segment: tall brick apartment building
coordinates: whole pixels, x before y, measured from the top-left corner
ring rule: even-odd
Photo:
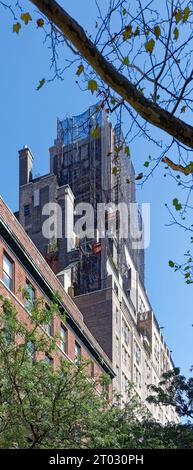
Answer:
[[[69,295],[65,292],[57,278],[15,217],[0,196],[0,293],[9,298],[17,308],[19,319],[27,321],[30,326],[31,319],[20,289],[27,286],[31,296],[37,298],[43,297],[48,305],[53,296],[54,292],[59,292],[61,299],[61,310],[66,312],[65,322],[63,322],[59,316],[54,317],[53,324],[48,327],[45,326],[45,334],[50,335],[58,335],[62,338],[58,340],[58,349],[56,354],[50,360],[57,366],[60,355],[73,362],[79,359],[80,356],[86,360],[91,360],[90,375],[96,378],[102,374],[107,373],[112,379],[115,375],[113,371],[111,362],[89,330],[84,322],[83,316]]]
[[[125,289],[129,289],[130,275],[124,268],[125,256],[119,234],[118,219],[116,235],[112,238],[109,230],[105,228],[105,235],[102,240],[98,240],[97,223],[97,205],[101,203],[108,204],[117,204],[125,202],[129,208],[129,203],[135,203],[135,174],[131,160],[125,153],[125,146],[120,151],[118,156],[115,150],[119,145],[122,134],[119,128],[113,128],[103,109],[97,110],[94,106],[81,115],[67,118],[63,121],[58,120],[56,140],[50,150],[50,170],[49,174],[33,178],[33,155],[29,148],[25,147],[19,151],[19,184],[20,190],[18,219],[47,261],[51,263],[57,273],[73,262],[77,261],[73,271],[74,278],[73,283],[77,294],[81,294],[107,287],[107,277],[106,258],[115,252],[119,258],[119,268],[123,274]],[[73,214],[73,205],[84,202],[91,204],[94,210],[94,236],[80,240],[80,245],[78,249],[73,240],[66,240],[65,234],[67,229],[65,222],[65,208],[67,191],[68,193],[68,210]],[[58,203],[61,208],[63,215],[62,237],[57,239],[57,249],[51,253],[50,241],[45,239],[42,234],[42,226],[46,218],[43,212],[43,207],[48,203]],[[143,283],[144,277],[144,250],[132,249],[132,239],[141,223],[140,214],[134,217],[128,212],[129,236],[125,241],[132,255],[138,274]],[[92,131],[95,126],[98,126],[99,134],[97,138],[93,138]],[[107,220],[116,215],[110,213],[106,213]],[[132,180],[131,184],[126,183],[127,177]],[[97,246],[98,241],[102,244]]]
[[[143,239],[143,224],[139,211],[133,215],[130,209],[130,203],[136,203],[135,186],[135,172],[124,143],[120,127],[110,123],[104,110],[99,107],[92,107],[80,116],[69,117],[57,123],[57,137],[50,151],[50,170],[49,174],[33,178],[33,155],[29,148],[25,147],[19,151],[19,160],[20,196],[18,218],[21,224],[57,276],[64,289],[72,298],[83,316],[85,324],[112,364],[115,372],[114,388],[122,393],[124,401],[127,395],[127,385],[129,380],[133,382],[140,397],[144,401],[148,393],[148,384],[158,384],[163,372],[173,369],[173,363],[169,349],[166,344],[146,292],[144,281],[144,253],[143,244],[133,250],[133,240],[137,241],[140,233]],[[74,213],[74,205],[81,202],[90,203],[94,209],[94,234],[79,239],[78,235],[67,237],[69,222],[76,220],[77,214]],[[42,232],[42,227],[48,216],[44,210],[46,203],[58,203],[62,213],[62,237],[54,239],[45,239]],[[128,210],[129,235],[124,240],[120,236],[119,218],[111,203],[115,205],[122,202],[126,203]],[[172,407],[167,409],[148,405],[153,416],[162,423],[179,420]],[[97,229],[97,208],[99,203],[109,204],[107,211],[103,237],[99,239]],[[116,222],[116,229],[112,234],[110,221],[114,218]],[[93,130],[97,128],[97,136],[93,137]]]

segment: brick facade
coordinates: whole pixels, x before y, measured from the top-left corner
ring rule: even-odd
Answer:
[[[27,324],[30,329],[31,321],[29,313],[25,307],[25,303],[22,295],[21,288],[25,288],[27,279],[34,288],[36,298],[44,298],[45,302],[48,303],[56,291],[61,295],[61,307],[66,313],[64,325],[67,330],[67,353],[65,354],[60,348],[60,339],[58,339],[58,351],[53,357],[56,367],[59,361],[59,357],[62,353],[68,360],[75,361],[75,341],[81,348],[81,356],[86,360],[91,360],[94,364],[94,375],[97,377],[106,372],[112,377],[114,376],[111,362],[90,332],[85,324],[81,313],[72,300],[64,290],[55,275],[28,236],[15,217],[0,197],[0,293],[10,298],[17,309],[19,318]],[[3,281],[3,259],[5,253],[13,263],[14,270],[14,280],[12,290],[8,289]],[[54,334],[59,333],[62,323],[59,316],[55,316],[52,327]]]

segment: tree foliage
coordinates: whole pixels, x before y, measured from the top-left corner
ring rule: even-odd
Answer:
[[[150,390],[155,393],[148,397],[148,402],[156,404],[161,404],[164,406],[170,405],[175,407],[178,414],[182,417],[187,417],[193,420],[193,376],[187,379],[182,375],[180,373],[180,368],[176,368],[171,371],[164,373],[161,381],[158,386],[152,385],[150,386]]]
[[[114,402],[109,402],[105,386],[102,393],[97,393],[97,386],[108,384],[107,376],[102,376],[94,381],[88,378],[89,362],[82,362],[78,366],[61,358],[59,366],[55,368],[45,361],[45,355],[51,357],[57,353],[57,338],[51,338],[46,335],[44,329],[46,324],[58,311],[56,300],[51,304],[49,309],[45,308],[41,300],[32,303],[30,313],[31,325],[19,320],[15,306],[6,298],[1,295],[0,337],[0,448],[126,448],[189,448],[192,444],[192,425],[171,425],[163,427],[158,423],[154,422],[148,414],[145,406],[141,404],[132,385],[128,386],[128,400],[124,406],[120,406],[122,400],[120,396],[114,396]]]

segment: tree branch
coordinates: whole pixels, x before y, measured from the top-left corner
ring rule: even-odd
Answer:
[[[171,169],[175,171],[180,172],[187,176],[193,173],[193,162],[191,162],[186,166],[185,167],[179,164],[177,164],[172,161],[167,157],[165,156],[162,160],[162,162],[166,163]]]
[[[53,22],[92,67],[105,83],[121,96],[126,102],[136,110],[139,115],[151,124],[163,130],[188,147],[193,148],[193,127],[174,116],[170,113],[148,99],[123,75],[110,63],[104,57],[93,43],[87,36],[84,30],[55,0],[29,0],[52,22]]]

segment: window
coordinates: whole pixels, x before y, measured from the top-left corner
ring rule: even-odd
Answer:
[[[134,341],[134,352],[136,363],[139,365],[141,362],[141,350],[136,341]]]
[[[105,382],[103,384],[103,393],[106,397],[107,399],[109,396],[109,383]]]
[[[134,381],[139,389],[140,387],[141,389],[141,374],[137,368],[138,367],[134,366]]]
[[[14,285],[14,278],[14,264],[10,257],[6,254],[4,252],[3,261],[3,281],[6,286],[11,290],[13,291]]]
[[[129,339],[130,331],[125,321],[124,320],[123,318],[122,328],[122,332],[124,341],[127,346],[129,343]]]
[[[145,306],[143,300],[142,301],[141,297],[139,297],[138,302],[138,310],[140,314],[141,314],[145,313],[146,316],[147,314],[145,312]],[[147,318],[145,317],[143,318],[140,319],[142,320],[146,320]]]
[[[146,362],[148,361],[145,361],[146,371],[146,376],[147,382],[149,382],[151,378],[151,369],[148,363]]]
[[[144,313],[140,313],[140,321],[146,321],[148,318],[148,313],[146,312],[142,312]]]
[[[119,367],[120,366],[116,365],[116,380],[115,378],[117,385],[119,381]]]
[[[53,328],[52,319],[50,318],[47,323],[46,322],[45,329],[46,333],[50,336],[52,336],[53,332]],[[50,308],[48,304],[45,304],[45,311],[46,309],[49,313],[50,312]]]
[[[159,341],[156,335],[154,333],[154,357],[157,369],[159,368],[160,356],[160,352]]]
[[[94,362],[92,361],[90,365],[90,374],[91,378],[95,379],[94,378],[94,371],[95,373],[94,368]]]
[[[48,355],[50,354],[45,353],[45,356],[44,361],[47,365],[51,365],[52,367],[53,363],[53,358]]]
[[[122,344],[122,360],[124,365],[127,366],[129,361],[129,355],[124,346]]]
[[[114,291],[116,294],[118,298],[118,287],[116,283],[114,281]]]
[[[116,353],[118,356],[119,352],[119,339],[120,338],[116,337]]]
[[[122,372],[122,388],[123,392],[127,392],[128,388],[128,380],[125,374]]]
[[[61,339],[61,343],[60,345],[62,350],[66,353],[67,353],[67,330],[62,324],[61,326],[60,335]]]
[[[81,360],[81,349],[80,345],[76,342],[75,343],[75,362],[77,365],[80,364]]]
[[[31,284],[27,279],[26,281],[26,289],[27,297],[25,301],[25,305],[28,310],[30,310],[30,309],[32,305],[32,303],[35,299],[35,290]]]
[[[58,169],[58,158],[56,154],[53,159],[53,172],[56,176],[57,175]]]
[[[4,343],[6,347],[10,347],[9,346],[12,340],[12,336],[11,333],[6,324],[5,323],[3,330],[2,330],[4,338]]]
[[[119,320],[119,312],[117,308],[116,309],[116,324],[118,324]]]
[[[24,208],[24,216],[26,217],[30,215],[30,205],[25,205]]]
[[[50,319],[45,326],[46,333],[50,336],[52,335],[52,322]]]
[[[35,347],[33,342],[31,341],[30,340],[27,344],[27,353],[29,358],[34,362],[35,360]]]
[[[40,193],[39,189],[36,189],[34,192],[34,207],[38,207],[40,203]]]

